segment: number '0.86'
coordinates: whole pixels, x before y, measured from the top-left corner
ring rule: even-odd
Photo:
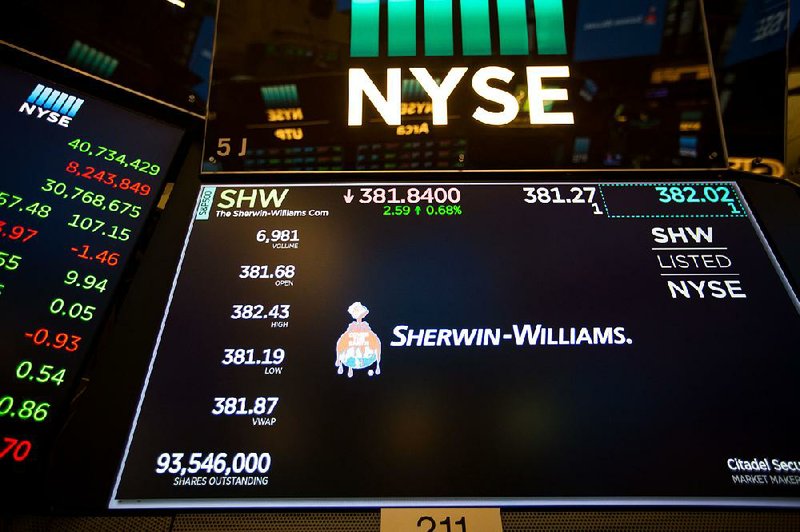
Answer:
[[[32,420],[36,422],[42,422],[47,418],[50,404],[45,402],[39,403],[33,400],[22,400],[21,404],[10,396],[0,397],[0,417],[15,418],[22,420]]]

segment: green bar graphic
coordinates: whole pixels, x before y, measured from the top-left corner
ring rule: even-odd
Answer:
[[[351,27],[351,57],[377,57],[379,52],[379,27],[380,5],[379,0],[352,0]]]
[[[424,0],[424,22],[425,56],[452,56],[454,52],[453,43],[453,13],[452,0]]]
[[[540,55],[563,55],[567,53],[563,10],[562,0],[534,0],[534,11],[536,24],[537,52]]]
[[[388,0],[388,56],[412,56],[416,55],[416,0]]]
[[[97,72],[101,77],[105,76],[105,71],[111,59],[108,55],[103,53],[101,58],[99,58],[97,68]]]
[[[79,43],[79,50],[78,54],[75,59],[75,65],[79,67],[83,63],[87,56],[90,50],[88,46],[82,43]]]
[[[466,56],[472,56],[491,55],[491,41],[488,0],[460,0],[461,12],[462,41],[463,53]]]
[[[106,55],[103,53],[98,51],[96,55],[93,60],[91,67],[91,71],[97,74],[101,74],[103,63],[105,61]]]
[[[408,79],[404,79],[402,82],[402,91],[401,93],[403,101],[409,101],[412,99],[412,95],[414,91],[414,88],[412,84],[412,80]]]
[[[423,89],[419,82],[415,79],[404,79],[402,82],[402,97],[403,101],[419,101],[427,99]],[[434,78],[438,84],[441,81]]]
[[[528,34],[526,0],[497,0],[497,6],[499,26],[500,50],[500,55],[526,55],[529,53],[528,46]]]
[[[79,68],[83,69],[87,71],[92,72],[95,61],[98,51],[94,48],[90,48],[88,53],[85,58],[83,64],[79,65],[78,64]]]
[[[106,77],[106,71],[111,61],[110,56],[104,54],[98,63],[98,75],[102,77]]]
[[[81,43],[76,40],[72,44],[67,56],[67,62],[69,63],[74,61],[79,52]]]
[[[104,53],[102,59],[99,63],[98,68],[98,73],[101,77],[105,77],[107,75],[106,73],[111,61],[111,57]]]

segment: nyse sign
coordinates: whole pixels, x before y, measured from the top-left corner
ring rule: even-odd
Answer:
[[[348,126],[363,126],[363,103],[365,95],[386,124],[392,126],[401,126],[402,108],[402,67],[386,68],[386,93],[382,93],[364,68],[350,68],[348,75]],[[501,126],[511,123],[519,114],[520,104],[509,85],[516,76],[515,72],[503,66],[484,66],[471,74],[471,89],[480,97],[499,106],[500,110],[491,111],[481,105],[477,106],[471,116],[477,121],[488,125]],[[570,78],[569,66],[526,66],[524,74],[526,78],[530,124],[536,125],[575,124],[572,112],[545,112],[545,102],[569,100],[568,90],[561,88],[544,88],[542,80]],[[526,56],[530,53],[528,29],[528,0],[495,0],[498,20],[499,51],[501,56]],[[417,2],[413,0],[388,0],[388,39],[387,49],[389,57],[412,57],[417,55]],[[487,0],[460,0],[461,50],[464,56],[492,56],[489,8]],[[424,51],[426,56],[446,57],[454,55],[453,9],[452,2],[447,0],[424,0]],[[380,46],[380,3],[372,0],[354,0],[351,24],[351,57],[378,57]],[[561,0],[536,0],[532,2],[536,25],[536,50],[539,55],[566,55],[563,8]],[[432,125],[437,126],[448,125],[448,99],[470,70],[465,66],[453,66],[441,81],[434,78],[425,66],[416,66],[408,69],[432,101]],[[498,87],[502,82],[509,90]]]
[[[385,96],[380,92],[364,69],[354,68],[349,70],[349,103],[348,126],[359,126],[363,125],[363,94],[367,97],[387,124],[397,126],[401,124],[402,109],[401,92],[401,68],[391,68],[387,70],[387,90]],[[477,70],[472,78],[471,85],[476,94],[501,106],[502,111],[490,111],[481,106],[477,107],[472,115],[473,119],[488,125],[507,125],[516,118],[521,107],[513,93],[489,85],[489,80],[499,80],[509,84],[516,73],[504,67],[490,66]],[[526,71],[531,124],[574,124],[574,115],[570,112],[545,112],[545,102],[569,100],[567,89],[544,89],[542,80],[546,78],[569,78],[569,69],[566,65],[543,67],[527,67]],[[432,101],[433,125],[448,125],[448,100],[453,91],[469,70],[464,67],[453,67],[439,85],[426,68],[411,68],[410,70]]]

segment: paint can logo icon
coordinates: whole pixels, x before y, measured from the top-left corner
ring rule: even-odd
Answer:
[[[349,314],[353,317],[354,321],[349,324],[347,329],[338,339],[336,349],[337,353],[335,365],[338,369],[338,374],[342,375],[346,366],[348,377],[352,377],[355,370],[360,370],[369,368],[367,374],[371,376],[380,374],[381,346],[380,339],[371,329],[368,323],[362,319],[370,312],[367,308],[359,302],[355,302],[348,309]]]

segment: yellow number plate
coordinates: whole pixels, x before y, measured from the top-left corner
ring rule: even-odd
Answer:
[[[499,508],[436,508],[422,509],[418,508],[400,509],[391,508],[381,510],[381,532],[502,532],[502,526]]]

